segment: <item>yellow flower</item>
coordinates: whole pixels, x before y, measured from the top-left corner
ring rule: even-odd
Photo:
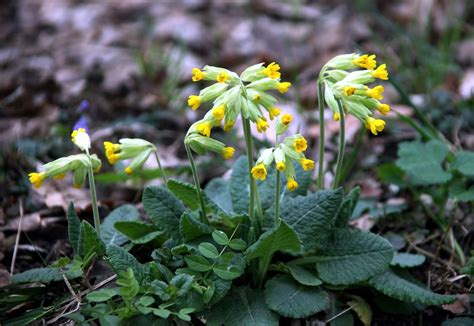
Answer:
[[[287,114],[282,115],[281,119],[281,123],[285,126],[287,126],[292,122],[293,118],[291,114],[285,113]]]
[[[383,130],[385,126],[385,121],[380,119],[375,119],[371,117],[368,117],[365,122],[365,127],[371,131],[373,135],[378,135],[378,132],[384,131]]]
[[[289,191],[293,191],[297,189],[298,187],[298,183],[293,179],[295,178],[288,177],[287,186],[287,187]]]
[[[217,79],[216,77],[217,82],[221,83],[225,83],[226,81],[229,77],[228,73],[222,72],[217,76]]]
[[[382,94],[384,91],[384,87],[380,85],[377,86],[371,89],[369,87],[366,91],[365,94],[368,96],[378,100],[382,100],[383,99],[383,95]]]
[[[208,137],[210,137],[211,130],[211,126],[212,127],[210,122],[202,122],[204,123],[199,123],[196,127],[197,131],[202,135]]]
[[[71,139],[73,143],[77,145],[81,150],[87,150],[90,148],[91,144],[90,138],[85,129],[84,128],[80,128],[78,129],[73,131],[71,135]]]
[[[305,159],[301,159],[300,162],[301,165],[304,170],[307,171],[315,168],[315,162],[313,160],[307,159],[303,158]]]
[[[390,106],[388,104],[380,103],[377,108],[378,111],[383,115],[385,115],[389,113],[390,111]]]
[[[279,108],[275,107],[271,107],[269,110],[269,114],[270,120],[271,120],[275,119],[273,118],[280,115],[281,111]]]
[[[354,94],[356,90],[356,88],[352,86],[347,86],[345,87],[344,88],[344,92],[345,96],[350,96]]]
[[[358,66],[369,70],[373,70],[376,66],[376,59],[375,61],[376,56],[374,55],[370,55],[365,54],[353,60],[353,63]]]
[[[262,163],[260,163],[252,168],[251,173],[254,179],[258,179],[262,180],[262,181],[266,179],[266,177],[267,173],[265,165]]]
[[[198,68],[193,68],[192,71],[192,81],[195,82],[199,81],[205,78],[205,73]]]
[[[299,153],[300,153],[304,152],[307,148],[308,147],[307,142],[305,138],[301,137],[294,140],[293,146],[295,150]]]
[[[286,166],[284,162],[282,160],[280,163],[279,161],[276,165],[278,171],[284,171],[286,168]]]
[[[106,152],[106,156],[110,164],[113,165],[118,161],[120,157],[119,154],[115,154],[110,152]]]
[[[125,168],[124,171],[127,175],[131,175],[133,171],[133,169],[129,166]]]
[[[259,102],[261,98],[261,95],[257,93],[257,94],[254,95],[253,98],[254,101]]]
[[[233,157],[235,150],[233,147],[225,147],[222,152],[222,154],[223,158],[227,160]]]
[[[280,82],[277,84],[277,88],[280,93],[284,93],[288,91],[291,85],[291,83],[289,82]]]
[[[40,188],[42,184],[46,177],[46,173],[44,172],[39,173],[33,172],[35,173],[29,173],[29,179],[35,188]]]
[[[103,142],[104,145],[106,156],[108,160],[111,165],[115,164],[119,158],[119,155],[115,154],[115,153],[120,151],[120,145],[118,144],[114,144],[110,142]]]
[[[188,106],[189,106],[193,109],[191,110],[197,110],[199,107],[201,103],[201,98],[199,96],[195,95],[190,95],[188,98],[188,102],[187,100]]]
[[[235,123],[235,121],[231,120],[230,120],[226,122],[223,128],[223,129],[225,132],[230,131],[233,127]]]
[[[335,112],[333,115],[333,119],[336,121],[339,121],[340,119],[340,114],[339,112]]]
[[[258,118],[257,121],[257,131],[261,133],[266,131],[268,127],[269,126],[267,121],[266,120],[262,118]]]
[[[281,74],[280,71],[279,73],[280,67],[278,63],[272,62],[263,70],[263,73],[270,78],[275,79],[276,79],[280,78]]]
[[[60,174],[59,174],[53,177],[54,180],[60,180],[64,179],[64,178],[66,174],[67,173],[62,173]]]
[[[212,110],[212,114],[215,119],[220,121],[221,120],[224,118],[225,111],[225,107],[224,105],[220,105]]]
[[[378,78],[384,80],[388,80],[388,73],[386,69],[386,64],[382,64],[373,71],[372,70],[371,76],[374,78]]]

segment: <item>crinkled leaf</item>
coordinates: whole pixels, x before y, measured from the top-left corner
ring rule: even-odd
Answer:
[[[47,283],[54,281],[59,281],[63,280],[63,274],[69,279],[73,279],[82,276],[82,270],[79,268],[74,268],[71,266],[64,268],[34,268],[21,273],[12,275],[9,281],[13,284],[26,283],[36,282]]]
[[[474,177],[474,152],[461,150],[455,154],[455,158],[453,164],[452,163],[452,168],[456,170],[462,174],[469,177]]]
[[[452,303],[456,298],[456,296],[450,295],[442,295],[432,292],[397,275],[392,270],[388,270],[383,273],[375,276],[369,280],[369,284],[379,291],[388,296],[398,300],[419,303],[429,305],[438,305]]]
[[[230,194],[230,182],[221,178],[214,178],[206,185],[205,190],[206,195],[224,211],[228,213],[233,211],[231,195]]]
[[[346,227],[348,223],[351,218],[359,198],[361,188],[357,186],[354,188],[346,195],[344,197],[336,217],[335,226],[338,227]]]
[[[417,254],[402,253],[398,253],[396,252],[392,260],[391,265],[394,266],[399,265],[397,266],[404,267],[413,267],[421,265],[425,262],[426,258],[425,256]]]
[[[233,165],[230,184],[230,193],[232,201],[232,205],[234,212],[239,213],[244,213],[248,212],[249,206],[249,198],[250,194],[249,185],[249,172],[248,161],[246,156],[240,156]]]
[[[265,288],[265,302],[269,307],[280,315],[291,318],[305,318],[325,309],[329,302],[329,297],[327,293],[319,287],[308,287],[295,282],[292,278],[287,275],[283,275],[267,281]]]
[[[140,281],[145,277],[145,267],[137,261],[135,257],[122,248],[114,245],[107,246],[107,253],[108,259],[112,267],[117,274],[125,272],[130,267],[134,273],[135,277]]]
[[[286,266],[290,272],[291,276],[298,282],[301,284],[309,286],[317,286],[322,284],[323,282],[317,277],[316,273],[301,266],[292,263],[288,263]]]
[[[176,294],[178,297],[181,296],[186,295],[189,291],[190,290],[194,280],[194,277],[190,275],[185,274],[181,274],[173,277],[171,281],[170,280],[170,285],[174,286],[177,290]]]
[[[254,291],[249,288],[240,287],[242,288],[234,288],[218,305],[214,305],[210,310],[206,318],[208,326],[219,326],[223,325],[230,326],[252,325],[267,326],[278,326],[279,317],[270,310],[265,303],[263,293],[260,289]]]
[[[451,179],[451,173],[447,172],[443,169],[442,164],[448,154],[449,150],[446,144],[435,140],[433,140],[427,143],[422,143],[418,141],[400,143],[398,151],[398,160],[396,161],[396,165],[406,172],[410,178],[410,180],[413,184],[424,185],[439,184],[447,182]]]
[[[366,280],[371,277],[385,271],[388,267],[393,257],[393,249],[389,241],[377,235],[367,232],[359,230],[343,229],[336,229],[334,235],[318,255],[320,259],[316,264],[319,276],[325,282],[337,285],[347,285]]]
[[[105,252],[105,245],[103,241],[99,237],[95,229],[91,224],[86,221],[82,221],[81,226],[79,239],[78,252],[79,256],[83,257],[91,253],[95,253],[98,255],[103,255]]]
[[[179,225],[181,216],[186,209],[183,205],[170,191],[162,187],[150,186],[145,188],[143,195],[143,205],[145,210],[152,220],[160,229],[164,231],[166,235],[178,241],[181,239]]]
[[[79,241],[81,224],[80,220],[77,215],[75,209],[73,202],[71,202],[68,207],[67,213],[68,227],[68,235],[69,241],[73,250],[75,254],[78,254],[79,248]]]
[[[189,212],[184,212],[180,219],[180,224],[179,226],[182,237],[186,242],[191,241],[204,235],[210,235],[213,231],[213,227],[199,221],[192,213],[188,211]]]
[[[321,247],[326,242],[335,223],[335,218],[341,204],[343,196],[342,188],[335,190],[329,190],[319,191],[304,197],[299,196],[295,198],[287,198],[282,204],[280,215],[283,220],[295,230],[302,242],[305,251],[314,250]]]
[[[106,288],[98,290],[88,293],[86,296],[87,300],[91,301],[92,302],[103,302],[108,300],[118,294],[118,292],[116,288]]]
[[[112,244],[120,246],[127,242],[128,239],[114,227],[115,223],[121,221],[134,221],[138,220],[139,216],[138,209],[131,205],[124,205],[117,208],[110,213],[103,221],[101,227],[101,239],[105,242],[106,246]]]

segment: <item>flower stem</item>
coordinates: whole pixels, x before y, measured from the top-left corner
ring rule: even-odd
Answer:
[[[90,154],[88,150],[86,150],[86,153],[89,160],[88,174],[88,178],[91,198],[93,214],[94,226],[99,237],[100,237],[100,219],[98,207],[96,189],[94,177],[94,172],[92,166],[92,160]]]
[[[187,153],[188,159],[190,161],[191,169],[195,185],[196,193],[200,203],[201,209],[202,220],[206,223],[209,224],[209,219],[208,221],[204,200],[201,191],[200,184],[196,168],[192,154],[191,150],[187,144],[185,144],[185,148]]]
[[[345,119],[344,112],[342,104],[340,100],[337,100],[340,118],[340,127],[338,153],[334,180],[332,188],[334,189],[338,187],[340,180],[342,169],[343,158],[345,150]]]
[[[318,97],[319,119],[320,124],[319,143],[319,161],[318,172],[318,176],[317,185],[319,190],[324,189],[324,172],[323,168],[324,164],[325,140],[325,134],[324,136],[325,131],[324,120],[324,91],[323,84],[319,79],[317,83],[318,85]]]
[[[252,224],[254,222],[255,204],[255,200],[256,184],[251,174],[251,171],[254,163],[253,160],[253,145],[251,136],[250,125],[249,120],[245,118],[242,113],[242,118],[246,147],[249,170],[250,197],[249,200],[249,218]]]
[[[160,161],[157,151],[155,150],[154,152],[158,166],[160,170],[162,177],[163,180],[165,185],[167,185],[167,180],[164,169],[163,168]]]
[[[278,169],[276,172],[276,183],[275,187],[276,191],[275,196],[275,212],[274,223],[276,226],[279,220],[280,198],[280,172]]]

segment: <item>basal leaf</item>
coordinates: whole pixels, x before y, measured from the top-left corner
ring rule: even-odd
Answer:
[[[323,282],[317,277],[316,273],[301,266],[292,263],[288,263],[286,266],[289,270],[291,275],[295,280],[301,284],[309,286],[317,286],[322,284]]]
[[[424,185],[439,184],[447,182],[452,178],[451,174],[443,169],[442,164],[446,157],[449,151],[448,147],[444,143],[434,140],[427,143],[422,143],[418,141],[400,143],[398,151],[398,160],[396,161],[396,165],[406,172],[410,178],[410,180],[413,184]]]
[[[240,288],[234,288],[218,305],[214,305],[210,310],[206,318],[208,326],[219,326],[223,325],[230,326],[255,325],[264,326],[278,326],[279,317],[269,309],[265,303],[263,293],[260,289],[254,291],[249,288],[242,287]]]
[[[398,300],[419,303],[429,305],[439,305],[453,302],[457,298],[453,295],[442,295],[432,292],[413,283],[397,275],[392,270],[388,270],[385,272],[373,277],[369,280],[369,284],[379,291],[388,296]]]
[[[162,187],[150,186],[145,188],[143,195],[143,205],[145,210],[152,220],[160,229],[164,231],[166,235],[178,241],[181,239],[179,225],[181,216],[186,209],[183,205],[170,191]]]
[[[348,223],[351,218],[359,198],[361,188],[357,186],[354,188],[346,195],[344,197],[336,217],[335,226],[338,227],[346,227]]]
[[[61,268],[51,268],[48,267],[44,268],[34,268],[21,273],[12,275],[10,279],[12,284],[27,283],[35,282],[48,283],[54,281],[63,281],[63,274],[69,279],[73,279],[82,276],[82,270],[74,268],[69,267]]]
[[[426,258],[425,256],[417,254],[402,253],[398,253],[396,252],[392,260],[391,265],[394,266],[399,265],[397,266],[404,267],[413,267],[421,265],[425,262]]]
[[[68,225],[68,235],[69,241],[73,250],[75,254],[78,254],[79,248],[79,240],[81,224],[80,220],[77,215],[75,209],[73,202],[71,202],[68,207],[67,215]]]
[[[120,246],[127,242],[128,239],[121,233],[114,226],[116,222],[129,221],[134,221],[138,220],[139,216],[139,212],[134,206],[130,205],[124,205],[117,208],[110,213],[103,221],[101,227],[101,239],[105,242],[106,246],[113,244]]]
[[[118,294],[118,290],[114,288],[106,288],[98,290],[88,293],[86,296],[87,300],[91,301],[92,302],[103,302],[108,300]]]
[[[389,241],[377,235],[367,232],[359,230],[343,229],[336,229],[333,237],[317,256],[320,258],[316,265],[320,278],[325,282],[337,285],[347,285],[366,280],[371,277],[386,271],[393,257],[393,249]]]
[[[268,306],[282,316],[292,318],[305,318],[325,309],[329,303],[329,297],[327,293],[319,287],[307,287],[296,282],[290,277],[286,275],[274,278],[268,281],[265,286],[265,301]]]
[[[470,151],[465,151],[463,150],[456,153],[454,161],[452,165],[452,168],[456,170],[462,174],[469,177],[474,177],[474,152]]]
[[[108,259],[112,267],[117,274],[126,272],[128,268],[131,268],[134,274],[138,281],[142,280],[145,276],[145,267],[137,261],[135,257],[124,249],[120,247],[113,245],[107,246],[107,253]]]
[[[248,161],[246,156],[240,156],[233,165],[230,184],[230,193],[232,201],[233,210],[237,213],[244,213],[248,212],[249,206],[249,199],[250,195],[249,184],[249,172]]]
[[[192,212],[187,211],[181,216],[180,220],[180,224],[179,226],[182,237],[186,242],[193,240],[202,236],[211,234],[213,231],[213,227],[199,221]]]
[[[83,257],[91,253],[95,253],[98,255],[102,255],[105,253],[106,249],[105,245],[98,235],[95,229],[91,224],[86,221],[82,221],[81,225],[78,250],[78,255]]]
[[[293,198],[287,198],[282,204],[280,215],[283,220],[295,230],[301,240],[304,247],[304,251],[310,251],[321,247],[327,240],[335,222],[336,215],[342,202],[343,194],[342,189],[330,190],[319,191],[304,197],[300,196]]]
[[[231,195],[230,194],[230,182],[221,178],[214,178],[206,185],[205,190],[206,195],[224,211],[228,213],[233,211]]]

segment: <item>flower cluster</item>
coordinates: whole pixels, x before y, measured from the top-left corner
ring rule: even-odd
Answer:
[[[35,188],[40,188],[46,178],[52,178],[58,180],[60,180],[64,178],[67,172],[73,172],[73,184],[77,189],[83,185],[88,172],[91,168],[96,173],[101,169],[101,161],[95,154],[88,156],[88,154],[78,154],[60,158],[46,164],[41,167],[41,172],[37,172],[29,173],[29,179]],[[82,150],[88,152],[91,143],[90,138],[85,129],[81,128],[73,131],[71,137],[72,142],[78,146]]]
[[[284,171],[287,178],[287,186],[288,190],[292,191],[298,188],[298,184],[295,179],[295,169],[293,160],[297,161],[305,171],[314,169],[315,165],[314,161],[306,158],[303,152],[308,148],[306,139],[299,134],[298,134],[285,138],[283,142],[274,147],[263,150],[251,172],[254,179],[265,180],[267,175],[267,169],[274,161],[277,171]]]
[[[120,139],[118,145],[110,142],[104,142],[104,145],[106,156],[110,164],[114,165],[117,161],[131,159],[130,163],[125,167],[124,172],[129,175],[138,169],[142,167],[152,153],[156,152],[156,147],[151,143],[145,140],[136,138],[135,139],[123,138],[125,139]]]
[[[390,110],[389,105],[380,102],[383,98],[384,87],[380,85],[371,88],[366,85],[373,82],[377,79],[388,80],[388,74],[385,64],[378,66],[375,59],[375,55],[361,55],[355,54],[346,54],[337,56],[330,60],[322,69],[320,77],[320,82],[324,84],[324,95],[326,103],[334,115],[334,120],[339,120],[340,116],[337,100],[341,103],[345,113],[351,114],[360,120],[368,130],[369,129],[375,136],[385,128],[385,121],[373,117],[375,111],[379,111],[382,115],[386,115]]]

